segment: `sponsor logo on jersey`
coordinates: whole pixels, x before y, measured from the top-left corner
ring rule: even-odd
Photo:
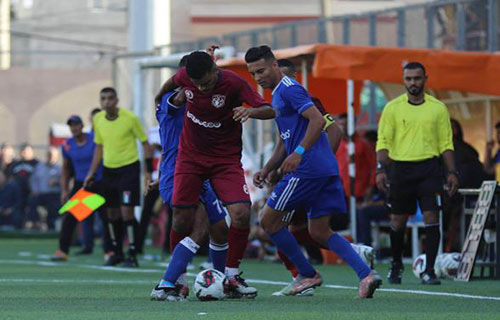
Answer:
[[[291,134],[290,135],[290,131],[289,129],[284,132],[280,132],[280,136],[282,140],[285,140],[290,138]]]
[[[245,194],[249,194],[249,190],[247,185],[245,183],[243,186],[243,190]]]
[[[188,111],[187,112],[187,117],[193,121],[195,123],[206,128],[216,128],[216,129],[221,127],[221,123],[219,122],[211,122],[203,121],[197,118],[193,114]]]
[[[192,91],[188,89],[186,89],[185,92],[186,97],[188,100],[192,100],[194,97],[194,95]]]
[[[273,201],[276,200],[277,194],[273,191],[270,196],[270,197]]]
[[[226,97],[223,95],[217,94],[212,96],[212,106],[214,106],[216,108],[220,108],[224,106],[225,105],[225,101]]]

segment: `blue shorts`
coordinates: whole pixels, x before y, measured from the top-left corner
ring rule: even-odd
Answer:
[[[342,184],[339,176],[333,176],[309,179],[296,177],[292,172],[278,182],[267,201],[267,205],[275,210],[285,212],[291,211],[299,207],[305,210],[309,219],[317,218],[322,216],[347,212]]]
[[[204,205],[211,225],[225,218],[227,213],[225,208],[222,203],[217,197],[213,189],[208,180],[203,182],[203,188],[200,196],[200,200]],[[159,191],[164,203],[168,205],[171,209],[172,207],[173,184],[170,188],[161,188]]]

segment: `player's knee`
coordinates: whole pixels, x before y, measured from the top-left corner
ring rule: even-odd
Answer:
[[[230,212],[231,220],[231,224],[236,227],[239,228],[249,228],[250,216],[250,212],[249,208],[245,207],[241,206],[243,207],[236,208],[231,211]]]
[[[313,240],[321,244],[323,244],[327,243],[328,239],[332,234],[332,233],[331,229],[327,226],[320,228],[316,227],[312,227],[310,226],[308,230],[310,235]]]
[[[204,242],[204,241],[208,236],[208,229],[206,228],[195,228],[191,230],[190,237],[195,243],[200,244]]]
[[[172,218],[173,218],[173,221],[172,226],[177,233],[183,235],[187,236],[191,234],[191,232],[194,222],[194,215],[184,211],[178,211],[174,210]]]
[[[226,224],[224,220],[223,220],[211,225],[210,230],[210,238],[212,242],[219,244],[223,244],[227,242],[228,240],[228,229]]]

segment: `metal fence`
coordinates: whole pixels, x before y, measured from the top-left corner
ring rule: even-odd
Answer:
[[[277,49],[306,44],[323,43],[329,43],[351,45],[389,46],[450,49],[456,50],[497,51],[499,42],[498,17],[499,13],[498,0],[438,0],[426,3],[362,13],[283,23],[270,27],[237,32],[180,43],[175,43],[160,47],[160,49],[168,48],[171,53],[184,52],[205,48],[210,42],[216,42],[235,47],[237,52],[245,51],[249,47],[265,43],[271,45],[273,49]]]

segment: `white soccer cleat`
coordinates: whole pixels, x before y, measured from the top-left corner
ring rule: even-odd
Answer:
[[[258,292],[256,288],[249,286],[241,276],[241,272],[233,277],[227,277],[227,281],[225,285],[225,289],[226,297],[231,299],[232,298],[254,298],[257,296]]]
[[[159,287],[159,285],[156,285],[153,289],[150,296],[151,300],[155,301],[159,301],[180,302],[185,301],[187,297],[180,293],[181,289],[182,290],[181,286],[173,287]]]
[[[357,244],[352,244],[351,242],[351,245],[354,250],[368,266],[372,269],[374,269],[375,253],[373,248],[369,246]]]

